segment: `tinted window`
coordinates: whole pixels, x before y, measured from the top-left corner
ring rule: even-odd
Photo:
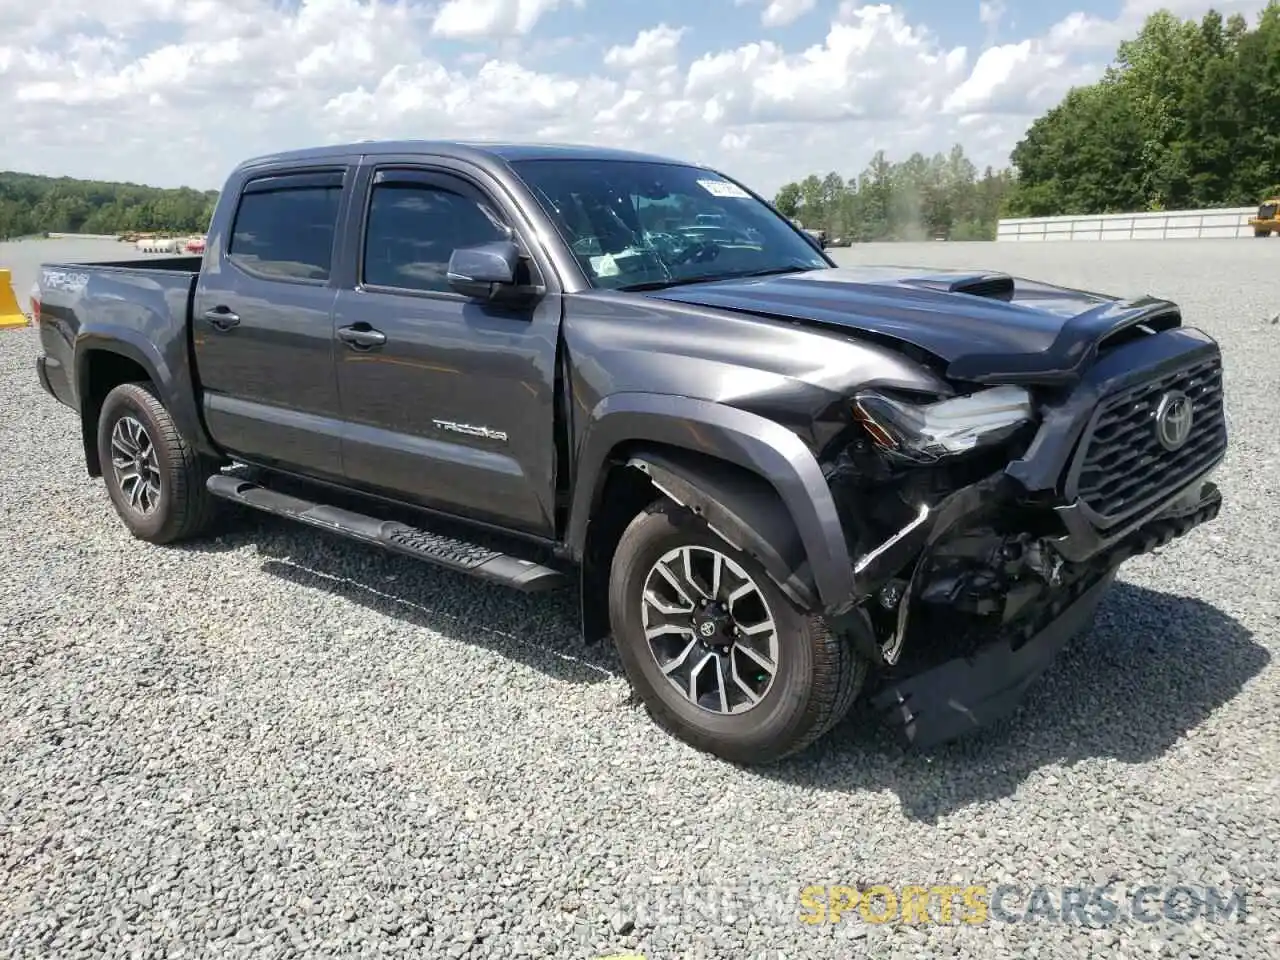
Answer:
[[[327,280],[330,272],[334,238],[342,187],[334,185],[245,193],[240,200],[228,254],[237,263],[258,273],[285,278]]]
[[[533,192],[595,287],[624,288],[632,284],[655,285],[692,280],[827,268],[831,265],[789,222],[741,187],[710,170],[670,163],[604,160],[539,160],[516,161],[512,166]]]
[[[429,291],[448,291],[447,268],[454,249],[508,238],[508,233],[497,213],[487,205],[470,196],[427,184],[394,182],[374,185],[369,209],[364,255],[363,282],[370,285]]]

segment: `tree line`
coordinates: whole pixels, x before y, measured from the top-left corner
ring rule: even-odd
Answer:
[[[1062,101],[1033,123],[1012,151],[1010,168],[978,175],[958,145],[947,158],[914,156],[895,164],[878,152],[865,172],[846,180],[835,172],[784,185],[774,200],[780,211],[809,228],[857,241],[907,239],[994,239],[999,217],[1050,216],[1249,206],[1280,193],[1280,0],[1272,0],[1252,27],[1238,14],[1226,19],[1213,10],[1196,22],[1160,10],[1147,18],[1137,37],[1121,43],[1114,60],[1098,83],[1072,89]]]
[[[0,238],[19,237],[54,232],[101,234],[146,232],[202,233],[207,229],[217,195],[217,191],[200,191],[188,188],[167,189],[131,184],[56,178],[10,172],[0,172]]]
[[[1010,171],[988,168],[980,175],[959,144],[948,155],[938,154],[929,159],[917,152],[903,162],[890,162],[883,151],[877,152],[863,173],[845,180],[835,171],[822,178],[812,175],[798,183],[788,183],[781,188],[773,202],[781,213],[800,222],[805,228],[824,230],[829,240],[841,238],[856,242],[884,240],[919,240],[941,238],[966,240],[994,238],[1001,205],[1013,182]]]

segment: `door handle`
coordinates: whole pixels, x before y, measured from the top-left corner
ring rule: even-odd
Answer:
[[[204,318],[217,329],[225,331],[237,326],[241,321],[239,316],[225,307],[221,306],[205,311]]]
[[[368,349],[385,344],[387,340],[386,335],[380,331],[373,329],[366,324],[361,323],[356,325],[341,327],[336,331],[338,338],[357,349]]]

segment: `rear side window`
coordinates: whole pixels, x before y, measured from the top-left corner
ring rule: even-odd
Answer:
[[[257,274],[285,279],[325,281],[329,278],[342,189],[340,176],[328,184],[313,177],[301,177],[291,186],[285,177],[281,186],[275,188],[249,184],[240,199],[227,256],[237,264]]]
[[[505,239],[510,236],[498,213],[477,197],[464,190],[455,192],[439,184],[388,181],[374,184],[368,212],[363,263],[363,282],[367,285],[426,291],[448,291],[447,270],[454,249]]]

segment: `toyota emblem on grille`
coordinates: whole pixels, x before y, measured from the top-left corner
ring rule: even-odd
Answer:
[[[1162,446],[1169,450],[1176,450],[1187,442],[1192,428],[1194,411],[1192,401],[1186,394],[1179,391],[1170,391],[1161,398],[1157,407],[1154,419],[1156,436]]]

